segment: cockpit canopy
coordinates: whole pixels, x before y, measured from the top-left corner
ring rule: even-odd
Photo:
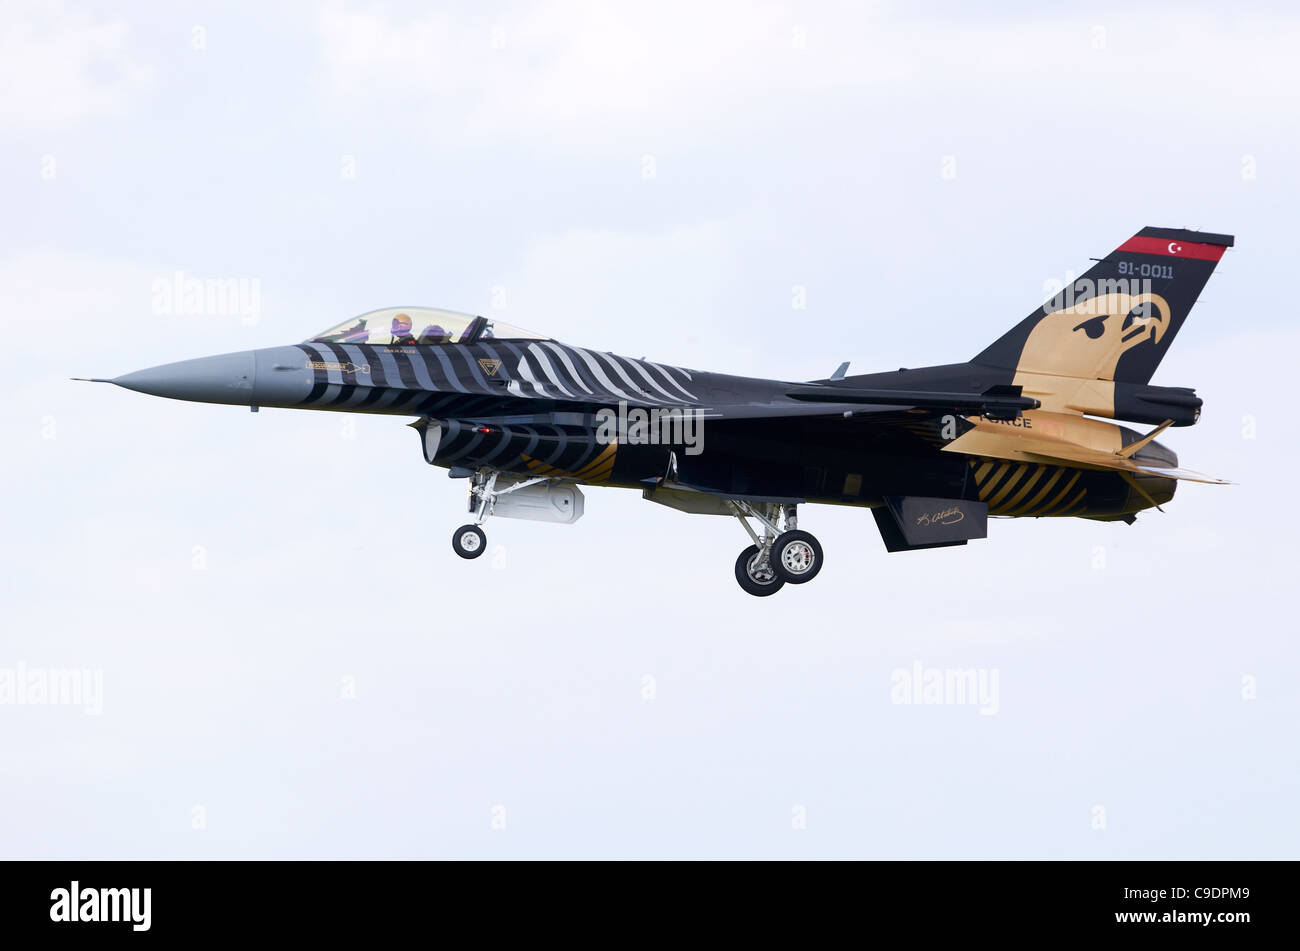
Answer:
[[[549,338],[496,320],[459,312],[419,307],[394,307],[372,311],[350,319],[310,338],[307,342],[385,345],[438,345],[472,343],[494,340],[544,340]]]

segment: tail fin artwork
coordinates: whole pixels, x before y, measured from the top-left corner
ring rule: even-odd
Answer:
[[[1115,417],[1117,406],[1161,398],[1148,383],[1227,247],[1233,247],[1234,236],[1185,230],[1148,227],[1141,230],[976,357],[975,364],[1014,370],[1014,384],[1022,387],[1024,395],[1040,399],[1045,409]]]

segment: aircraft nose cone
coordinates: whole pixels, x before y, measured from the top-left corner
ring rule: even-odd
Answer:
[[[138,371],[115,378],[110,382],[128,389],[156,396],[183,400],[240,405],[251,405],[255,374],[255,359],[252,351],[241,352],[181,361]]]

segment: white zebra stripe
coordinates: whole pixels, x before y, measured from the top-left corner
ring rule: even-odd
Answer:
[[[553,399],[557,398],[547,391],[543,383],[536,378],[522,358],[518,362],[516,372],[519,379],[511,381],[507,386],[507,391],[522,395],[540,396]],[[526,384],[533,393],[525,394],[521,388]]]
[[[610,364],[618,375],[644,400],[651,402],[657,401],[653,395],[647,392],[636,382],[630,377],[622,365],[620,358],[611,353],[604,353],[595,355],[598,360],[602,358]]]
[[[432,379],[429,368],[426,355],[418,351],[410,356],[410,363],[418,384],[424,389],[435,392],[439,389]]]
[[[600,365],[589,352],[579,348],[572,348],[582,358],[598,381],[607,391],[624,399],[635,402],[641,401],[642,397],[633,396],[622,391],[607,377]]]
[[[559,346],[553,343],[548,342],[543,345],[557,354],[562,363],[568,370],[576,386],[580,388],[588,394],[593,394],[592,390],[586,386],[570,359],[567,352]]]
[[[684,368],[673,366],[667,366],[656,363],[652,361],[645,361],[650,365],[655,367],[666,373],[672,371],[682,374],[687,380],[694,380],[690,371]]]
[[[338,358],[332,349],[327,346],[315,343],[302,345],[310,348],[316,355],[316,361],[326,364],[329,368],[325,371],[327,384],[341,384],[343,380],[342,372],[338,368]]]
[[[527,351],[534,356],[543,374],[547,377],[547,381],[566,396],[572,399],[578,398],[566,388],[559,378],[543,350],[535,344],[530,344]],[[527,379],[536,383],[527,365],[525,357],[521,356],[518,366],[518,372],[522,375],[527,374]]]
[[[644,361],[646,365],[653,367],[661,372],[668,383],[686,396],[688,400],[697,401],[696,397],[679,384],[667,367],[650,361]],[[678,368],[671,368],[684,375],[688,380],[691,379],[689,372]]]
[[[677,397],[668,392],[654,380],[654,378],[642,367],[638,361],[626,358],[614,357],[615,361],[619,363],[625,362],[633,367],[639,375],[645,379],[647,383],[671,402],[675,403],[679,401]]]

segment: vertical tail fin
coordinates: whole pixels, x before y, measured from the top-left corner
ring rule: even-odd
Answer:
[[[976,357],[974,363],[1016,370],[1017,376],[1056,377],[1138,384],[1148,383],[1227,247],[1233,247],[1234,236],[1185,230],[1147,227],[1124,243]]]

